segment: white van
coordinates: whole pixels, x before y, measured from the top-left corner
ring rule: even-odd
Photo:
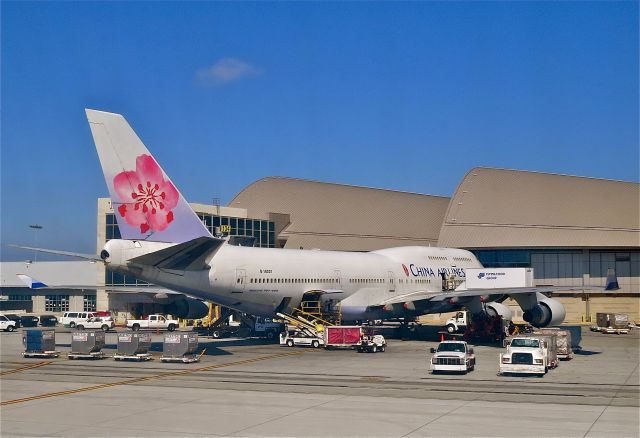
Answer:
[[[65,312],[60,320],[60,324],[73,328],[80,323],[89,321],[88,320],[96,315],[92,312]]]
[[[11,332],[15,330],[16,328],[16,322],[8,319],[5,315],[1,314],[0,315],[0,330]]]

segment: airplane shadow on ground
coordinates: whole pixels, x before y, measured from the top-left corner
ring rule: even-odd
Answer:
[[[579,350],[574,352],[575,355],[582,355],[587,356],[601,354],[602,352],[586,350],[581,349]]]

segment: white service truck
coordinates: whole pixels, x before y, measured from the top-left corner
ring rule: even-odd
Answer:
[[[515,337],[507,342],[507,351],[499,355],[499,375],[512,374],[533,374],[542,377],[547,373],[549,367],[548,360],[548,348],[547,341],[540,337],[539,338],[531,336],[529,337]]]
[[[300,346],[310,346],[314,348],[318,348],[325,345],[323,336],[321,332],[315,334],[310,331],[305,329],[288,328],[280,334],[280,345],[285,345],[289,347]]]
[[[165,329],[169,331],[173,331],[178,328],[179,324],[179,320],[169,319],[162,315],[158,314],[148,315],[147,319],[137,320],[128,320],[126,326],[131,329],[135,331],[143,329],[152,329],[154,330],[159,329]]]
[[[449,334],[460,332],[466,330],[468,323],[469,316],[467,311],[460,311],[455,313],[456,315],[448,319],[445,324],[446,330]]]
[[[13,332],[16,328],[16,322],[7,318],[4,314],[0,314],[0,330],[11,332]]]
[[[433,355],[430,361],[430,371],[434,374],[440,372],[461,372],[465,374],[475,368],[475,356],[473,348],[468,345],[466,341],[442,341],[437,347],[430,350]]]
[[[356,350],[359,352],[369,352],[373,353],[380,352],[384,352],[386,349],[386,341],[383,336],[378,334],[374,335],[369,335],[365,334],[360,337],[360,339],[356,345]]]

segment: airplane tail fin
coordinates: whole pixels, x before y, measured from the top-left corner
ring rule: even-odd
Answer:
[[[122,238],[130,240],[142,240],[179,243],[184,242],[200,237],[213,237],[136,134],[122,115],[87,109],[86,112]]]
[[[24,274],[16,274],[19,279],[26,285],[31,289],[35,289],[48,288],[49,286],[40,281],[36,280],[29,276]]]
[[[619,289],[619,285],[615,271],[612,267],[607,270],[607,274],[605,290],[608,291],[617,290]]]

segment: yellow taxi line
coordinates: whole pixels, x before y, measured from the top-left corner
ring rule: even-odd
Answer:
[[[156,379],[185,375],[201,371],[205,371],[213,369],[246,364],[283,357],[303,354],[304,350],[295,352],[281,353],[265,356],[220,364],[216,364],[198,368],[162,373],[144,377],[128,379],[121,381],[75,389],[48,393],[17,399],[4,401],[0,402],[0,406],[4,406],[31,401],[60,396],[73,394],[107,388],[117,386],[133,384]],[[42,366],[52,362],[48,362],[35,365]],[[31,366],[32,369],[37,366]],[[11,370],[17,372],[19,370]]]

